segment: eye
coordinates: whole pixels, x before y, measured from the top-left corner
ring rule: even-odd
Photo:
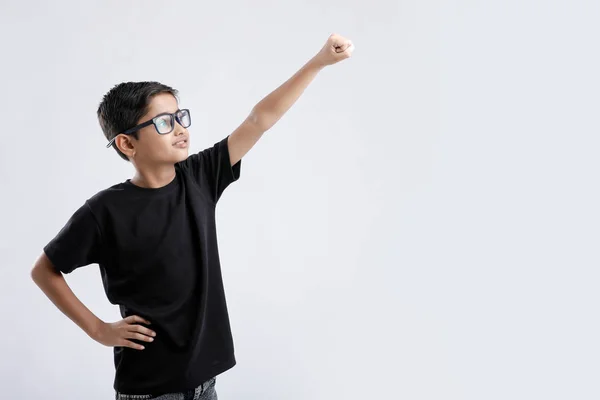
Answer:
[[[167,121],[164,119],[161,118],[157,120],[156,123],[159,128],[167,127],[168,125]]]

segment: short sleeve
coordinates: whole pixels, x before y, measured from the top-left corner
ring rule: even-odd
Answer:
[[[45,253],[57,270],[67,274],[79,267],[99,262],[101,235],[99,227],[95,218],[87,202],[71,215],[71,217],[65,225],[58,233],[43,249]]]
[[[228,141],[229,135],[212,146],[190,156],[183,162],[188,169],[192,172],[195,178],[202,188],[205,189],[215,204],[218,201],[225,189],[233,182],[238,180],[240,176],[242,159],[240,159],[235,165],[231,166]]]

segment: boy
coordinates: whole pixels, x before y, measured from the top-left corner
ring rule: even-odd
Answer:
[[[333,33],[322,49],[294,76],[256,105],[249,116],[234,132],[209,148],[188,156],[190,136],[187,129],[191,124],[191,112],[178,108],[177,90],[157,82],[126,82],[113,87],[104,97],[97,111],[101,127],[109,143],[123,159],[131,162],[136,170],[133,178],[101,191],[86,201],[47,245],[32,269],[32,279],[58,308],[93,339],[104,345],[114,347],[115,376],[114,385],[116,399],[217,399],[215,388],[216,376],[233,367],[236,363],[220,267],[215,228],[215,207],[223,191],[240,176],[242,158],[266,131],[272,127],[295,102],[321,69],[351,56],[354,48],[351,41]],[[78,300],[64,280],[63,275],[93,262],[99,265],[105,291],[110,302],[119,305],[123,320],[113,323],[103,322]]]

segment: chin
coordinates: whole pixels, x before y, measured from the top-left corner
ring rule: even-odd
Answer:
[[[175,158],[175,163],[181,162],[187,159],[189,154],[187,150],[187,148],[185,152],[183,151],[179,152]]]

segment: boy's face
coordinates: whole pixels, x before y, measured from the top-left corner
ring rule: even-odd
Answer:
[[[174,117],[174,128],[170,133],[164,134],[159,134],[153,124],[145,127],[138,131],[138,139],[130,138],[135,151],[134,160],[139,163],[150,164],[161,164],[165,163],[174,164],[184,160],[188,157],[189,141],[189,134],[186,128],[182,127]],[[175,113],[178,109],[178,104],[176,98],[172,95],[168,93],[162,93],[152,97],[147,114],[140,119],[137,123],[139,124],[149,120],[162,113]],[[185,143],[175,144],[183,139],[186,139]]]

